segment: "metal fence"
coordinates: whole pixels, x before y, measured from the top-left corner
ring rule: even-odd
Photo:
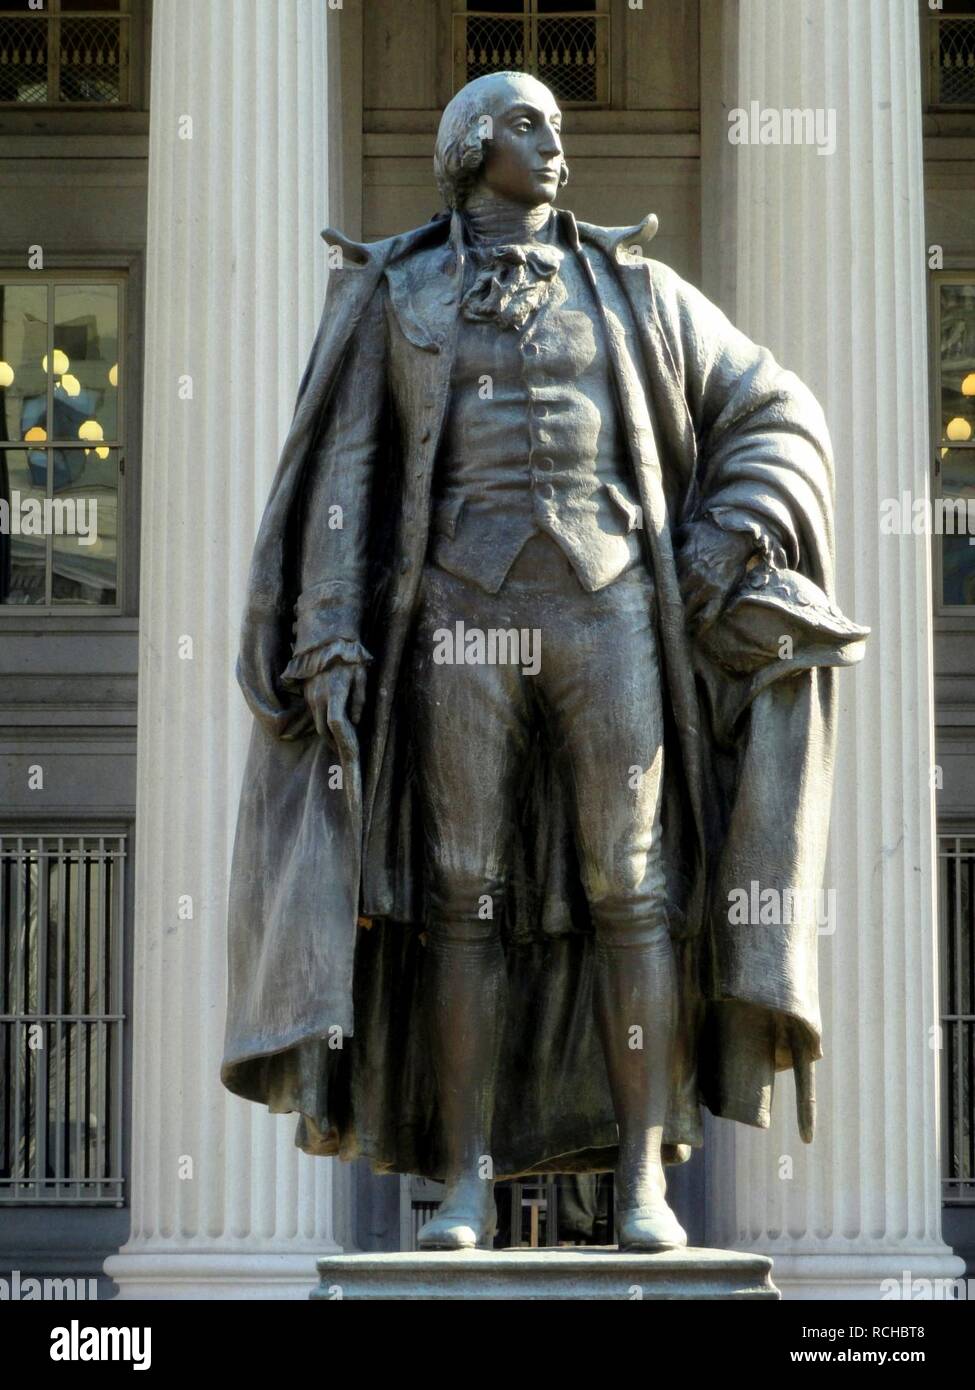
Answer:
[[[613,1176],[609,1173],[572,1175],[558,1174],[498,1182],[494,1190],[499,1221],[495,1248],[531,1248],[562,1245],[611,1244],[614,1240]],[[443,1184],[414,1176],[404,1178],[401,1183],[400,1232],[401,1250],[416,1251],[418,1233],[421,1226],[435,1215],[443,1196]]]
[[[975,13],[960,15],[934,15],[929,18],[930,105],[958,109],[975,108]]]
[[[454,14],[454,47],[457,85],[492,72],[514,70],[530,72],[548,85],[560,102],[569,105],[607,104],[609,97],[609,74],[608,13],[571,11],[538,13],[526,6],[524,14],[469,10]]]
[[[975,836],[940,836],[940,841],[941,1014],[943,1073],[943,1148],[942,1169],[944,1201],[951,1204],[975,1204],[975,978]]]
[[[0,11],[0,104],[29,105],[125,105],[129,100],[129,15],[123,12],[97,9],[61,13],[60,6],[49,4],[39,13]]]
[[[122,931],[125,837],[120,835],[0,835],[0,1204],[119,1204],[122,1199],[123,989]]]

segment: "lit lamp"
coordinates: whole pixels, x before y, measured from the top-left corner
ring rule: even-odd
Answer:
[[[14,369],[5,361],[0,361],[0,389],[5,389],[13,384],[15,377]]]
[[[81,394],[81,384],[77,377],[71,374],[62,375],[60,384],[66,395],[73,398]]]
[[[46,441],[47,437],[46,430],[39,426],[34,426],[28,430],[24,436],[25,442],[34,443],[38,443]]]
[[[114,364],[110,369],[108,375],[108,379],[111,386],[117,388],[118,384],[118,364]],[[971,379],[975,384],[975,374],[973,374]],[[972,394],[975,394],[975,388],[973,388]]]
[[[945,437],[952,442],[964,442],[970,440],[972,435],[972,424],[963,417],[956,417],[948,422],[945,431]]]
[[[103,440],[103,429],[98,421],[90,419],[83,422],[79,428],[78,434],[80,439],[90,442],[97,442]]]
[[[68,371],[70,364],[69,359],[65,353],[59,349],[55,349],[53,355],[53,374],[59,377]],[[42,359],[42,368],[46,374],[48,370],[48,357],[46,353]]]
[[[971,372],[965,377],[962,383],[961,390],[963,395],[967,397],[971,397],[975,396],[975,372]]]

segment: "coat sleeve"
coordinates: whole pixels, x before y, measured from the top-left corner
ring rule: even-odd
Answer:
[[[348,347],[320,435],[309,464],[300,522],[300,591],[296,606],[295,642],[290,662],[281,678],[292,689],[336,661],[370,661],[360,639],[366,591],[370,511],[376,470],[384,436],[387,393],[384,295],[375,292]]]
[[[655,310],[671,352],[691,418],[698,451],[695,482],[696,516],[711,516],[726,529],[751,531],[759,548],[774,554],[773,545],[782,548],[777,562],[799,570],[829,590],[831,586],[833,464],[829,436],[821,408],[809,390],[769,352],[735,328],[717,306],[667,268],[655,262],[652,274]]]

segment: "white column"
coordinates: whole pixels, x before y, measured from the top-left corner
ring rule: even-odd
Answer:
[[[142,525],[141,639],[136,847],[136,915],[133,1007],[131,1239],[106,1266],[126,1297],[302,1297],[314,1286],[316,1255],[336,1250],[332,1207],[345,1184],[329,1160],[306,1158],[293,1147],[294,1117],[275,1117],[226,1093],[219,1083],[226,993],[226,908],[231,847],[250,720],[233,674],[249,555],[323,300],[327,176],[326,5],[319,0],[154,0]]]
[[[807,1148],[798,1140],[791,1077],[780,1078],[771,1132],[714,1124],[711,1242],[773,1254],[775,1280],[789,1296],[878,1298],[884,1279],[951,1278],[963,1271],[940,1237],[934,810],[929,774],[933,761],[932,606],[928,541],[879,534],[880,502],[905,492],[927,497],[929,458],[925,261],[917,0],[740,0],[738,107],[835,111],[836,152],[766,143],[737,147],[737,323],[809,384],[824,406],[835,448],[838,594],[843,611],[874,628],[863,666],[840,674],[840,722],[827,887],[836,890],[835,934],[820,937],[820,980],[826,1059],[817,1066],[818,1113],[815,1143]]]

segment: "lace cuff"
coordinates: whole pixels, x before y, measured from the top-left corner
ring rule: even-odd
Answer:
[[[288,688],[300,692],[303,683],[340,662],[352,665],[366,665],[372,663],[373,657],[359,642],[342,639],[331,639],[316,647],[302,652],[295,652],[290,663],[281,676],[282,683]]]
[[[761,555],[772,567],[780,569],[787,567],[786,550],[776,529],[766,521],[760,522],[752,515],[741,509],[729,506],[720,506],[705,512],[705,517],[725,532],[745,533],[751,536],[755,544],[755,552]]]
[[[285,687],[300,692],[303,683],[338,662],[350,664],[367,664],[373,659],[358,640],[361,622],[362,595],[356,584],[343,579],[326,581],[309,587],[301,593],[295,605],[294,638],[291,661],[280,677]]]

